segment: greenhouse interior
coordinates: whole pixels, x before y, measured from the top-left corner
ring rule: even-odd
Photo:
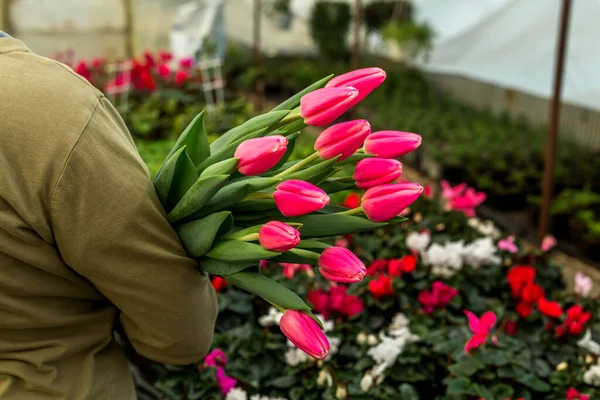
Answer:
[[[600,0],[0,0],[0,399],[75,400],[282,400],[386,399],[425,400],[600,400],[600,30]]]

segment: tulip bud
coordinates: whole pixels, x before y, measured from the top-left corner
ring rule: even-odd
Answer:
[[[356,186],[361,189],[368,189],[372,187],[393,182],[402,175],[402,164],[398,161],[393,159],[373,158],[368,158],[362,160],[357,163],[353,177],[356,182]]]
[[[352,71],[333,78],[326,84],[325,88],[334,87],[345,87],[350,86],[356,88],[359,93],[353,104],[357,104],[376,88],[383,83],[386,78],[386,74],[384,70],[376,67],[372,67],[370,68],[364,68]]]
[[[423,191],[423,187],[416,183],[400,183],[396,184],[387,184],[371,188],[366,191],[362,198],[362,207],[369,220],[376,222],[383,222],[395,217],[417,199]]]
[[[349,250],[342,247],[329,247],[322,252],[318,262],[321,274],[326,278],[334,282],[347,283],[357,282],[361,281],[366,273],[366,266]]]
[[[332,122],[349,109],[353,104],[353,102],[359,94],[358,90],[352,87],[342,87],[338,88],[324,88],[318,89],[305,95],[301,98],[300,113],[307,125],[318,126],[323,126]]]
[[[365,120],[355,120],[336,124],[326,129],[320,134],[315,143],[314,148],[319,154],[321,158],[327,160],[340,155],[339,161],[343,160],[354,154],[363,144],[370,131],[370,124]]]
[[[273,197],[277,207],[284,216],[291,217],[304,215],[321,209],[330,203],[330,199],[324,191],[307,182],[299,180],[289,180],[281,183],[276,187]]]
[[[422,140],[420,135],[412,133],[396,131],[379,131],[371,134],[365,141],[365,150],[368,154],[372,154],[382,158],[396,158],[406,154],[416,149],[420,146]]]
[[[246,140],[237,147],[234,157],[239,159],[238,168],[239,172],[246,176],[258,175],[264,173],[277,164],[287,150],[288,141],[285,137],[278,135],[274,135]]]
[[[286,310],[280,321],[280,328],[285,336],[297,347],[312,357],[318,359],[323,359],[327,357],[330,346],[326,336],[315,321],[303,312],[296,310]]]
[[[294,228],[284,223],[277,221],[270,221],[262,226],[259,231],[259,242],[264,249],[279,252],[285,252],[295,247],[300,241],[300,233]]]

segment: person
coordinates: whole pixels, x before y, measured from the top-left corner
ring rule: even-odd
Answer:
[[[66,66],[33,53],[20,41],[3,34],[0,40],[0,398],[4,400],[96,399],[133,400],[135,395],[127,360],[114,338],[112,329],[119,325],[137,352],[148,359],[167,364],[187,364],[199,361],[210,350],[217,314],[216,294],[206,275],[198,271],[196,263],[186,255],[177,235],[168,222],[151,182],[149,174],[123,121],[104,95]]]

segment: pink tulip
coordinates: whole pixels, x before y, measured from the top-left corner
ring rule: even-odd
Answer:
[[[293,310],[286,310],[280,321],[280,328],[284,335],[297,347],[312,357],[318,359],[323,359],[327,357],[330,346],[326,336],[317,323],[310,317],[301,311]]]
[[[332,126],[326,129],[320,134],[315,143],[314,148],[318,152],[320,157],[327,160],[340,155],[339,161],[343,160],[354,154],[363,144],[370,131],[370,124],[365,120],[356,120],[340,123]]]
[[[277,164],[287,150],[288,141],[284,136],[277,135],[246,140],[237,147],[234,156],[239,159],[238,168],[239,172],[245,175],[249,176],[262,174]]]
[[[393,159],[371,158],[360,160],[356,166],[353,178],[356,182],[356,186],[362,189],[368,189],[372,187],[393,182],[402,175],[402,164],[398,161]]]
[[[406,208],[416,201],[423,191],[423,187],[416,183],[398,183],[396,184],[388,184],[374,187],[367,190],[362,198],[362,207],[369,220],[377,222],[383,222],[397,216]]]
[[[503,239],[498,242],[498,249],[506,251],[512,254],[514,254],[518,252],[518,248],[516,244],[514,242],[515,238],[514,235],[512,235],[508,237]]]
[[[543,239],[540,247],[543,252],[547,252],[556,246],[557,242],[555,237],[551,235],[546,235]]]
[[[360,92],[352,104],[356,104],[362,100],[377,87],[382,84],[386,77],[385,71],[376,67],[372,67],[370,68],[365,68],[352,71],[333,78],[327,83],[326,88],[333,87],[345,87],[350,86],[355,88]]]
[[[299,180],[289,180],[281,183],[277,186],[273,195],[276,206],[283,215],[287,217],[301,216],[321,209],[330,203],[330,199],[324,191],[313,185],[307,182]]]
[[[420,135],[408,132],[392,131],[379,131],[371,134],[365,141],[365,150],[368,154],[372,154],[382,158],[396,158],[406,154],[416,149],[420,146],[422,139]]]
[[[464,349],[467,354],[472,349],[480,347],[485,343],[490,332],[496,322],[496,316],[494,312],[489,311],[483,314],[481,318],[477,318],[475,314],[469,311],[465,310],[465,314],[467,315],[469,326],[474,335],[467,341]]]
[[[362,280],[366,273],[366,267],[351,251],[343,247],[329,247],[322,252],[318,262],[321,274],[326,278],[334,282],[343,283],[349,283],[358,282]]]
[[[300,233],[294,228],[284,223],[277,221],[270,221],[262,226],[259,231],[259,242],[263,248],[277,252],[285,252],[295,247],[300,241]]]
[[[323,126],[332,122],[349,109],[353,104],[353,102],[359,94],[358,90],[352,87],[343,87],[339,88],[324,88],[318,89],[305,95],[301,98],[300,113],[307,125],[318,126]]]

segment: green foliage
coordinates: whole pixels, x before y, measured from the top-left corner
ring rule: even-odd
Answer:
[[[433,30],[425,23],[407,22],[401,22],[391,21],[382,28],[383,37],[396,41],[400,46],[411,49],[410,56],[412,59],[416,59],[422,55],[426,60],[428,58],[432,50],[434,34]]]
[[[350,4],[342,2],[330,2],[323,0],[318,0],[313,7],[310,18],[310,30],[312,38],[316,45],[321,55],[329,59],[345,59],[348,55],[348,49],[347,38],[352,18]]]

